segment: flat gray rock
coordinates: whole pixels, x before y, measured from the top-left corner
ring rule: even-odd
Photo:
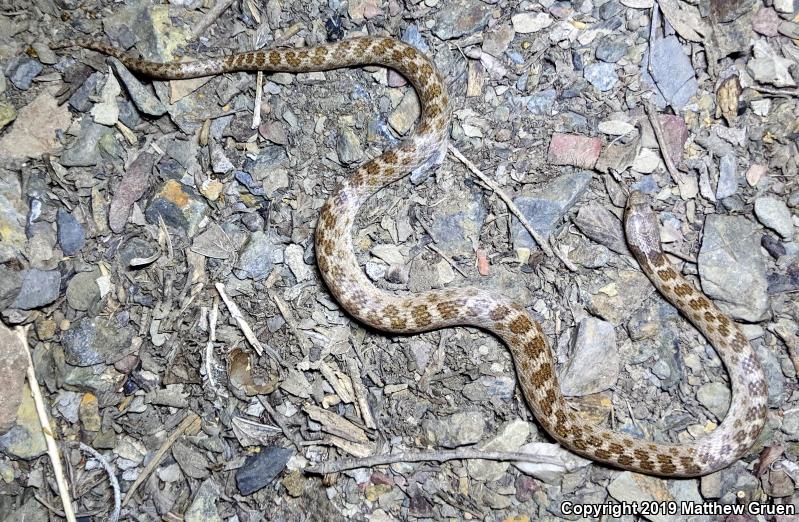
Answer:
[[[760,252],[760,231],[755,225],[742,216],[709,215],[705,221],[704,237],[698,259],[699,274],[704,292],[716,301],[720,308],[737,319],[752,322],[762,320],[767,316],[769,307],[765,261]]]
[[[791,213],[785,202],[777,198],[771,197],[760,197],[755,200],[754,207],[755,214],[760,222],[765,226],[773,230],[785,239],[790,239],[793,235],[794,228]]]
[[[46,305],[51,303],[57,299],[59,295],[61,275],[57,270],[45,271],[33,268],[26,271],[23,277],[21,288],[16,298],[11,305],[11,308],[26,310],[32,310]]]
[[[488,22],[491,17],[492,7],[479,0],[456,0],[443,3],[435,18],[436,23],[432,30],[435,35],[443,40],[447,40],[474,33],[482,29]]]
[[[542,188],[528,196],[518,196],[514,201],[531,225],[542,237],[547,238],[552,232],[556,224],[576,202],[588,186],[593,175],[589,170],[561,176],[549,182]],[[515,217],[512,224],[512,237],[515,248],[524,247],[530,248],[536,247],[531,236]]]
[[[664,38],[654,39],[651,44],[652,48],[648,57],[642,63],[642,77],[652,79],[657,86],[655,90],[655,99],[660,101],[662,105],[670,105],[676,110],[682,109],[696,92],[698,87],[693,64],[675,35]],[[651,64],[651,77],[649,70]]]
[[[737,191],[739,183],[739,178],[737,170],[737,158],[732,154],[724,154],[719,161],[719,177],[716,192],[716,198],[720,200],[733,195]]]
[[[612,324],[596,318],[589,317],[582,320],[579,324],[576,333],[572,339],[572,356],[563,368],[559,375],[561,390],[566,396],[584,396],[604,391],[614,384],[618,378],[620,365],[614,328]]]
[[[109,58],[110,62],[127,89],[135,105],[144,113],[154,116],[158,116],[162,115],[166,112],[166,108],[157,97],[153,94],[130,73],[118,59],[114,58]]]
[[[80,133],[77,139],[62,153],[60,163],[64,166],[68,167],[81,166],[93,166],[102,161],[100,145],[101,140],[106,136],[110,136],[113,131],[102,125],[95,124],[90,118],[85,117],[81,123]]]

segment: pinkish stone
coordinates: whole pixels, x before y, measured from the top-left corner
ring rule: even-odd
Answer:
[[[659,117],[666,145],[667,151],[671,158],[675,166],[681,164],[683,153],[683,149],[688,137],[688,129],[682,117],[673,115],[664,114],[660,114]]]
[[[389,69],[388,73],[388,77],[387,79],[389,87],[404,87],[407,83],[406,79],[403,76],[392,69]]]
[[[778,28],[782,20],[780,18],[777,12],[771,8],[761,8],[755,15],[752,20],[752,27],[754,31],[765,36],[773,37],[779,34]]]
[[[553,133],[548,152],[548,159],[552,164],[559,165],[570,165],[588,169],[593,168],[599,157],[602,146],[602,142],[600,138],[594,138],[572,134]]]

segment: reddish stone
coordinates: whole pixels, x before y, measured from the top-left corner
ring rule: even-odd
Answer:
[[[664,114],[660,114],[659,118],[663,132],[664,138],[666,144],[667,152],[675,165],[679,165],[682,160],[684,146],[688,137],[688,129],[682,117],[673,115]]]
[[[394,485],[394,481],[392,477],[384,473],[378,471],[374,471],[370,477],[370,483],[378,485]]]
[[[600,138],[593,138],[579,135],[569,134],[554,133],[551,140],[548,152],[548,159],[552,164],[559,165],[570,165],[588,169],[593,168],[600,154],[602,146],[602,142]]]
[[[541,488],[539,482],[533,478],[525,475],[519,475],[515,482],[515,497],[520,502],[526,502],[532,499],[534,492]]]

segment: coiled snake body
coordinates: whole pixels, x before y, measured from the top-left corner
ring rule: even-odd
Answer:
[[[392,38],[364,37],[307,48],[258,51],[180,63],[163,64],[139,60],[115,48],[86,38],[69,42],[119,58],[130,70],[157,79],[182,79],[238,71],[311,72],[358,65],[377,64],[393,68],[407,78],[419,96],[423,112],[415,130],[400,145],[365,163],[339,185],[322,208],[316,231],[315,244],[319,269],[332,294],[354,318],[383,331],[407,334],[457,325],[478,326],[499,336],[511,349],[523,394],[536,417],[550,435],[575,453],[617,467],[654,475],[687,477],[705,474],[723,468],[746,453],[758,436],[765,422],[767,392],[763,371],[749,344],[737,325],[672,267],[660,248],[657,220],[640,193],[630,195],[624,219],[628,243],[642,269],[664,297],[680,310],[711,343],[727,366],[732,389],[732,401],[724,422],[710,434],[688,445],[644,441],[598,426],[591,426],[571,410],[560,391],[550,350],[540,327],[523,306],[499,294],[475,288],[455,288],[402,296],[390,294],[375,287],[362,271],[353,251],[351,233],[356,214],[363,202],[382,187],[440,160],[446,145],[450,115],[446,86],[431,60],[411,46]]]

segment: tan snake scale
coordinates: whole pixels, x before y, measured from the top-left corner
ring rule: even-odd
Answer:
[[[538,420],[551,436],[575,453],[616,467],[656,475],[679,477],[702,475],[723,468],[745,454],[757,438],[765,422],[767,395],[764,373],[749,343],[738,327],[670,264],[660,248],[657,220],[640,193],[632,193],[627,204],[625,226],[628,243],[642,269],[665,298],[678,308],[715,348],[728,369],[732,390],[732,402],[725,420],[712,433],[687,445],[644,441],[588,423],[573,411],[561,394],[550,349],[540,327],[523,306],[502,295],[475,288],[456,288],[399,296],[378,289],[369,281],[356,260],[350,235],[359,206],[381,187],[440,161],[446,146],[450,116],[446,85],[431,60],[411,46],[392,38],[363,37],[307,48],[258,51],[180,63],[161,64],[140,60],[115,48],[90,39],[79,39],[71,43],[116,57],[135,73],[158,79],[183,79],[237,71],[311,72],[358,65],[377,64],[395,69],[409,80],[421,100],[422,115],[413,133],[400,145],[365,163],[339,185],[322,208],[316,231],[315,244],[319,269],[332,294],[352,316],[372,327],[389,332],[408,334],[457,325],[476,326],[490,331],[501,338],[511,349],[523,394]]]

